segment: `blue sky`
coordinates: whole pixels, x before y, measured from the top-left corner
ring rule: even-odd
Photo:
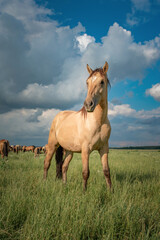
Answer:
[[[53,118],[59,111],[67,109],[80,110],[86,95],[86,88],[85,81],[88,76],[86,64],[90,65],[93,69],[102,66],[107,59],[109,66],[108,75],[112,86],[109,92],[109,109],[108,113],[112,128],[110,146],[160,145],[160,29],[159,25],[160,19],[160,0],[142,0],[78,1],[68,0],[64,1],[22,0],[0,0],[0,87],[1,91],[0,100],[0,138],[6,138],[13,144],[26,144],[43,145],[47,143],[49,129]]]

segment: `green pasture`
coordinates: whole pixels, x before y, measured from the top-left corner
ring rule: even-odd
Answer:
[[[93,152],[90,157],[90,175],[87,192],[84,194],[82,188],[82,171],[81,158],[80,154],[75,154],[69,167],[68,174],[68,182],[65,187],[60,180],[55,180],[55,162],[53,158],[48,174],[48,178],[46,182],[42,180],[44,155],[42,153],[40,157],[35,159],[33,153],[10,153],[7,161],[0,158],[0,239],[4,240],[8,239],[13,240],[82,240],[92,239],[109,240],[121,240],[160,239],[160,151],[144,150],[110,150],[109,159],[112,183],[114,188],[114,193],[110,193],[106,188],[100,160],[97,152]]]

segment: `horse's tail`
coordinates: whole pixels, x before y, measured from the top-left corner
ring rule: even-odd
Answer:
[[[62,178],[62,172],[63,158],[63,148],[60,146],[59,146],[56,151],[55,160],[56,158],[56,178]]]
[[[3,146],[4,156],[8,157],[8,147],[7,142],[4,142],[4,148]]]

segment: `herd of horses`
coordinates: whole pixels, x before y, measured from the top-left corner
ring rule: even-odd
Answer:
[[[32,145],[33,146],[28,146],[14,145],[10,145],[8,140],[4,139],[0,140],[0,153],[3,160],[5,158],[3,157],[8,157],[8,153],[11,152],[17,153],[18,155],[19,151],[24,152],[31,152],[29,151],[33,152],[35,157],[39,156],[39,155],[41,152],[46,154],[47,152],[47,144],[44,146],[36,147]]]
[[[108,118],[108,86],[111,86],[107,76],[108,67],[108,63],[106,61],[103,68],[98,68],[94,70],[91,69],[87,63],[87,69],[89,73],[89,76],[86,81],[87,85],[87,96],[84,102],[82,109],[78,111],[63,111],[58,113],[53,120],[50,130],[49,135],[46,156],[44,160],[44,179],[46,179],[53,155],[55,154],[56,164],[56,177],[61,178],[65,184],[67,181],[67,171],[74,152],[81,153],[82,163],[83,189],[86,190],[87,186],[87,181],[89,177],[89,156],[92,151],[97,150],[100,155],[103,171],[107,186],[110,190],[112,186],[111,184],[110,171],[108,161],[109,145],[108,143],[111,131],[111,127]],[[1,150],[2,156],[6,154],[7,142],[6,140],[1,140],[2,142],[0,146],[2,145]],[[22,150],[25,151],[35,151],[34,146],[27,147],[23,145]],[[36,148],[37,153],[41,150]]]

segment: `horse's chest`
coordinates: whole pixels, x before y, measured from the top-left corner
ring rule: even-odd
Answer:
[[[99,129],[92,134],[90,141],[90,150],[97,150],[101,148],[101,146],[103,146],[106,141],[106,144],[108,140],[110,135],[110,126],[106,125],[108,124],[103,124]]]

